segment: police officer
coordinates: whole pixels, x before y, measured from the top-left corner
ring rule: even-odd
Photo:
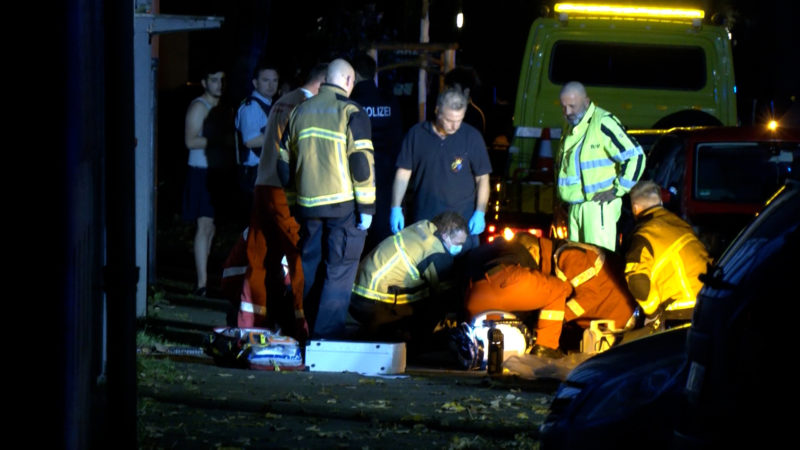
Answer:
[[[360,104],[370,118],[374,151],[376,195],[376,208],[375,217],[367,235],[364,252],[370,251],[392,233],[389,221],[391,202],[392,186],[395,170],[395,164],[403,137],[403,126],[401,109],[394,96],[379,90],[375,83],[377,65],[375,59],[363,52],[354,57],[353,65],[356,76],[356,83],[349,98]]]
[[[614,251],[616,247],[616,225],[621,213],[622,197],[632,188],[642,175],[645,165],[645,155],[636,140],[627,134],[619,120],[609,112],[597,107],[589,98],[583,85],[577,82],[569,82],[561,89],[560,100],[563,113],[567,123],[556,159],[557,188],[560,199],[569,205],[568,216],[569,238],[574,241],[589,243]]]
[[[250,95],[242,101],[235,118],[235,125],[238,132],[236,141],[238,148],[237,157],[240,188],[243,195],[243,207],[245,215],[249,214],[253,199],[253,194],[260,154],[265,142],[265,130],[273,100],[278,88],[279,76],[277,69],[269,63],[261,62],[254,72],[252,82],[254,88]]]

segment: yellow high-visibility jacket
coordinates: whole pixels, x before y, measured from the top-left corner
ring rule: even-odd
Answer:
[[[576,126],[567,128],[561,139],[561,143],[556,159],[558,192],[561,199],[567,203],[574,204],[591,200],[596,193],[615,187],[617,197],[621,197],[633,187],[642,175],[645,167],[645,155],[637,141],[626,133],[623,126],[615,116],[591,103],[583,118]]]
[[[359,213],[374,214],[375,202],[374,159],[369,117],[356,103],[348,99],[344,90],[335,85],[323,84],[317,95],[300,104],[291,112],[288,125],[281,147],[281,161],[289,166],[288,190],[294,187],[297,194],[296,201],[301,214],[311,217],[338,217],[350,212],[354,208],[341,208],[342,203],[351,203]]]
[[[434,234],[438,228],[427,219],[417,222],[384,240],[361,261],[357,274],[353,292],[365,298],[381,302],[403,304],[415,302],[429,297],[432,291],[444,290],[450,286],[441,279],[452,267],[453,259],[439,237]],[[391,287],[399,288],[397,295],[391,291]]]
[[[697,295],[703,284],[699,279],[700,275],[705,273],[711,260],[703,243],[699,241],[688,224],[676,215],[661,206],[655,206],[641,212],[632,236],[630,249],[626,253],[625,276],[632,294],[648,316],[654,314],[662,303],[670,301],[665,311],[688,309],[694,308]]]

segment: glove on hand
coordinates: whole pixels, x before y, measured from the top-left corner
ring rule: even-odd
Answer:
[[[361,213],[360,216],[360,223],[358,224],[358,228],[362,230],[366,230],[370,227],[372,220],[372,215]]]
[[[390,223],[392,232],[396,233],[404,228],[404,217],[402,211],[402,207],[399,206],[391,208]]]
[[[483,232],[485,228],[485,213],[480,211],[476,210],[473,214],[468,223],[469,231],[471,235],[477,235]]]

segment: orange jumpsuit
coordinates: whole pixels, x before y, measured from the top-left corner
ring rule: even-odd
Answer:
[[[299,226],[291,215],[283,188],[260,185],[255,185],[254,203],[247,241],[247,253],[248,263],[238,316],[238,327],[257,327],[264,326],[267,313],[267,300],[268,294],[281,298],[285,288],[283,270],[281,261],[284,254],[287,259],[295,311],[302,311],[304,280],[300,255],[297,247]]]
[[[588,328],[592,320],[603,319],[613,319],[617,329],[624,328],[634,312],[636,303],[626,285],[620,259],[616,254],[604,251],[594,246],[570,242],[556,250],[557,265],[555,272],[559,278],[570,282],[574,289],[574,294],[565,304],[565,321],[574,321],[583,328]]]
[[[555,253],[553,241],[540,237],[541,267],[537,270],[519,265],[501,264],[487,271],[483,279],[471,282],[468,290],[466,307],[472,318],[486,310],[519,311],[541,310],[537,326],[537,344],[557,349],[564,321],[577,321],[578,326],[587,327],[592,319],[614,319],[618,328],[623,327],[632,315],[634,308],[633,300],[624,283],[621,270],[616,270],[616,264],[606,264],[607,254],[595,247],[570,242],[562,245]]]

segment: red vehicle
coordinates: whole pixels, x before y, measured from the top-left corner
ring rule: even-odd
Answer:
[[[784,129],[777,127],[706,127],[671,129],[653,143],[648,156],[646,175],[661,186],[664,205],[690,223],[713,257],[719,256],[733,238],[761,209],[765,203],[784,182],[789,174],[800,169],[800,129]]]

